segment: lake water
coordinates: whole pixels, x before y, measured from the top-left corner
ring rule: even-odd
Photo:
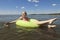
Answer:
[[[56,24],[58,26],[55,28],[56,34],[55,33],[54,34],[53,33],[53,32],[41,31],[40,29],[36,29],[31,31],[27,31],[23,30],[24,31],[20,30],[20,32],[16,32],[14,28],[14,26],[17,26],[15,25],[14,24],[10,26],[12,28],[5,28],[4,25],[5,22],[9,22],[18,18],[20,15],[0,15],[0,40],[60,40],[60,15],[28,15],[29,18],[33,18],[39,20],[47,20],[53,18],[57,18],[57,20],[52,24]],[[52,36],[54,35],[55,34],[55,36]]]

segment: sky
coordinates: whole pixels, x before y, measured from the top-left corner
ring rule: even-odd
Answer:
[[[21,14],[21,12],[25,11],[29,14],[43,14],[56,13],[60,13],[60,0],[0,0],[0,15],[11,15],[9,14],[13,15],[17,14]]]

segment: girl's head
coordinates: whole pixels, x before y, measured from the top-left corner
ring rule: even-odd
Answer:
[[[27,15],[26,11],[22,12],[22,17],[26,17]]]

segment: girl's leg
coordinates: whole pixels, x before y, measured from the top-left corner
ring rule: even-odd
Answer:
[[[43,24],[47,23],[50,24],[56,20],[56,18],[53,18],[53,19],[42,21],[36,21],[37,24]]]

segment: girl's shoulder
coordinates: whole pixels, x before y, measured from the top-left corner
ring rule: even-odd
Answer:
[[[19,17],[22,18],[22,17],[23,16]]]
[[[21,20],[23,19],[22,16],[18,19],[22,19]]]

